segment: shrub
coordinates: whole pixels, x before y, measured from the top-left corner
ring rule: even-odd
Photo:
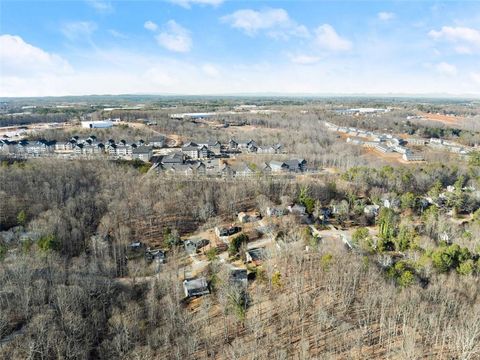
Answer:
[[[245,234],[240,234],[232,239],[230,242],[229,249],[228,247],[228,252],[230,256],[234,256],[239,253],[240,248],[243,243],[247,243],[249,239],[247,235]]]
[[[279,288],[282,287],[281,274],[279,271],[275,271],[272,276],[272,286]]]
[[[330,267],[331,263],[333,259],[333,255],[328,253],[321,256],[320,263],[321,266],[324,271],[328,271]]]
[[[61,246],[60,242],[57,239],[54,235],[47,235],[49,236],[44,236],[39,239],[37,244],[42,251],[56,251],[60,250]]]

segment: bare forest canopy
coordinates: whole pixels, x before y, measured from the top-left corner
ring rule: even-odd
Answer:
[[[211,139],[253,139],[260,144],[282,143],[289,157],[306,159],[317,172],[285,176],[219,177],[167,175],[153,171],[153,164],[127,160],[39,158],[23,160],[4,158],[0,163],[0,359],[304,359],[479,359],[480,355],[480,152],[474,152],[465,159],[439,154],[437,160],[406,165],[373,155],[326,129],[323,122],[415,137],[437,137],[474,145],[480,140],[474,126],[480,112],[478,101],[462,99],[229,97],[171,97],[128,95],[27,99],[1,99],[0,126],[66,121],[73,125],[29,134],[29,139],[66,140],[73,136],[139,140],[163,134],[184,142]],[[229,111],[240,105],[253,105],[273,112],[224,114],[204,119],[173,119],[169,114],[187,112]],[[456,114],[472,121],[461,128],[406,117],[421,112]],[[194,272],[208,281],[208,296],[186,296],[182,282]],[[81,118],[95,119],[120,118],[122,123],[109,129],[83,129],[78,125]],[[207,237],[212,241],[207,250],[187,255],[186,240]],[[241,267],[249,275],[243,291],[229,281],[231,267]],[[335,111],[360,107],[391,109],[383,114],[352,116]],[[262,262],[246,261],[250,245],[269,249]],[[149,248],[166,252],[166,262],[159,265],[144,258]],[[225,241],[214,235],[218,227],[240,231]],[[272,209],[284,209],[298,208],[302,214],[269,215]],[[255,214],[256,223],[240,223],[238,214]],[[132,252],[132,243],[146,247],[143,253]],[[246,153],[245,162],[253,161]]]

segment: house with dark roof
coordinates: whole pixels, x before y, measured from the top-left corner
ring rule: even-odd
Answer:
[[[209,294],[210,292],[207,281],[205,277],[199,277],[201,278],[188,279],[187,281],[187,279],[183,281],[183,286],[185,295],[187,298],[200,296]]]
[[[199,161],[190,162],[181,164],[175,163],[170,163],[162,164],[162,169],[166,172],[171,174],[184,175],[203,175],[206,173],[205,164]]]
[[[187,145],[182,147],[182,152],[187,158],[194,159],[194,160],[199,158],[200,157],[198,144],[197,146],[196,144],[194,145]],[[188,144],[192,144],[194,143],[190,143]]]
[[[221,153],[221,143],[217,140],[208,140],[206,141],[202,141],[198,142],[198,146],[201,147],[206,147],[209,151],[209,153],[217,155],[220,155]],[[207,155],[210,156],[210,154]]]
[[[240,149],[244,149],[255,148],[255,149],[258,147],[255,141],[251,139],[247,139],[249,140],[244,140],[238,141],[238,143],[237,147]]]
[[[248,276],[247,269],[237,268],[234,268],[230,269],[229,277],[229,281],[234,285],[239,287],[242,289],[246,289],[248,285]]]
[[[228,144],[228,148],[231,150],[236,150],[238,147],[238,142],[233,139],[230,139]]]
[[[293,172],[304,172],[306,169],[307,164],[306,160],[302,159],[291,159],[293,160],[288,160],[284,162],[287,167],[288,171]]]
[[[265,259],[267,254],[264,248],[251,248],[253,249],[248,249],[245,254],[246,256],[246,262],[249,263],[253,263],[256,265],[260,265]]]
[[[55,150],[62,151],[72,151],[77,141],[73,139],[72,139],[64,142],[57,142],[55,145]]]
[[[148,142],[149,145],[154,147],[159,148],[164,147],[165,145],[166,138],[163,136],[159,135],[159,136],[152,137]]]
[[[161,161],[162,164],[183,164],[184,162],[184,155],[181,153],[175,152],[164,156]]]
[[[153,154],[152,149],[152,147],[148,146],[138,146],[132,150],[132,159],[138,159],[147,162],[150,160]]]

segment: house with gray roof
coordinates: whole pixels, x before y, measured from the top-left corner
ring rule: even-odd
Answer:
[[[138,146],[138,147],[132,150],[132,159],[138,159],[147,162],[150,160],[153,154],[152,148],[149,146]]]
[[[293,172],[304,172],[306,169],[307,164],[306,160],[302,159],[292,159],[284,162],[287,166],[288,171]]]
[[[284,163],[286,162],[273,160],[268,163],[268,166],[272,172],[275,172],[288,171],[289,168],[287,164]]]
[[[182,153],[174,152],[164,156],[161,161],[162,164],[183,164],[184,162],[184,156]]]
[[[187,279],[183,281],[184,292],[186,297],[188,298],[200,296],[209,294],[210,292],[207,281],[205,277],[199,277],[201,278],[188,279],[187,281]]]

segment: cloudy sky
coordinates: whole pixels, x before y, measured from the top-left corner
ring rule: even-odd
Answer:
[[[225,0],[115,1],[98,0],[30,1],[2,0],[0,15],[0,96],[33,96],[99,94],[224,94],[247,93],[318,94],[386,94],[390,93],[427,94],[480,94],[480,2],[379,1],[229,1]]]

